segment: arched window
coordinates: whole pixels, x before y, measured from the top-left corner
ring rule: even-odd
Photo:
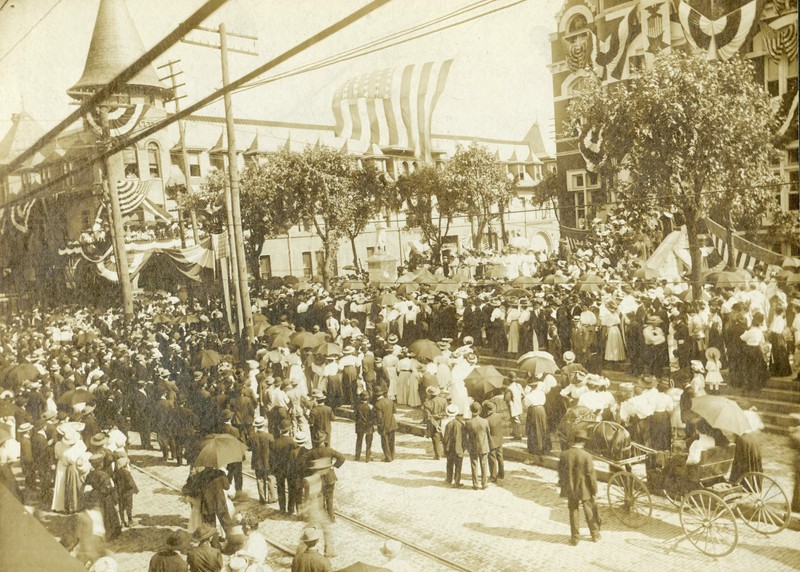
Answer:
[[[574,95],[580,92],[584,87],[586,79],[582,77],[579,77],[572,81],[569,85],[567,89],[567,95]]]
[[[130,146],[122,151],[123,157],[124,173],[126,177],[134,177],[138,178],[140,177],[138,164],[137,151],[135,146]]]
[[[147,152],[149,175],[152,178],[161,178],[160,155],[160,147],[154,142],[147,143]]]
[[[407,161],[403,161],[402,164],[402,166],[403,174],[407,174],[410,173],[409,163]]]
[[[568,22],[567,33],[572,34],[583,31],[587,28],[587,22],[586,17],[582,14],[577,14]]]

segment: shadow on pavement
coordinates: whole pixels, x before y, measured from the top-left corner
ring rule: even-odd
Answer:
[[[679,536],[675,536],[661,540],[662,541],[636,538],[626,539],[626,542],[630,545],[645,551],[666,555],[678,558],[685,558],[697,562],[704,562],[709,563],[717,561],[717,559],[706,556],[693,547],[689,541],[684,539],[682,534]]]
[[[435,486],[436,487],[443,487],[450,486],[442,479],[431,479],[409,478],[408,479],[395,477],[373,476],[373,480],[380,481],[389,484],[409,488],[419,488]]]
[[[477,522],[464,523],[465,528],[484,534],[527,541],[537,541],[558,544],[569,544],[569,527],[567,526],[564,534],[547,534],[536,531],[532,529],[521,529],[505,527],[496,527],[486,526]]]
[[[797,569],[800,564],[800,550],[779,546],[761,546],[749,544],[743,544],[740,542],[737,546],[736,550],[745,549],[757,555],[769,558],[787,566]]]

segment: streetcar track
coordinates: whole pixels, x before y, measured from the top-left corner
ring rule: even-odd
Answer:
[[[406,547],[429,559],[437,562],[451,569],[463,572],[474,572],[474,570],[456,562],[450,560],[414,543],[387,532],[382,531],[349,515],[343,513],[337,510],[333,512],[337,517],[376,536],[400,542]],[[131,463],[130,465],[143,474],[175,491],[181,492],[182,488],[141,467]],[[271,540],[265,537],[267,543],[288,555],[294,556],[295,551],[279,542]],[[255,474],[243,469],[242,474],[252,480],[256,480]]]

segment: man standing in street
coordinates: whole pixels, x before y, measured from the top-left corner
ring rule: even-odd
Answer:
[[[227,465],[228,474],[235,487],[237,495],[242,491],[243,483],[242,462],[235,462]],[[233,436],[244,444],[244,437],[237,428],[232,425],[232,420],[234,415],[231,411],[227,409],[222,413],[225,421],[221,428],[220,433],[226,433]]]
[[[252,450],[252,455],[251,466],[255,473],[260,504],[274,503],[277,499],[276,482],[275,477],[270,474],[270,450],[274,441],[273,436],[267,431],[267,420],[260,416],[255,418],[253,425],[254,429],[253,435],[251,440]]]
[[[322,494],[324,507],[331,522],[335,522],[334,501],[334,495],[335,485],[338,480],[334,469],[342,466],[345,461],[345,457],[339,452],[321,442],[315,442],[313,447],[305,456],[307,465],[311,465],[316,459],[328,459],[331,461],[322,464],[329,464],[330,468],[320,471],[320,475],[322,479]]]
[[[503,419],[497,411],[495,403],[490,401],[485,404],[484,414],[489,425],[490,433],[490,451],[488,457],[489,470],[490,474],[489,481],[496,483],[504,479],[504,461],[503,456],[504,424]]]
[[[589,439],[585,429],[578,429],[573,434],[574,442],[570,448],[561,453],[559,465],[559,485],[561,489],[560,496],[568,498],[571,537],[570,542],[573,546],[577,545],[579,540],[579,505],[583,503],[584,512],[593,542],[600,540],[600,518],[594,501],[597,491],[597,483],[592,456],[584,450],[585,442]]]
[[[446,459],[446,480],[454,488],[462,488],[461,475],[463,463],[464,448],[463,443],[463,416],[459,411],[458,406],[454,404],[449,404],[446,410],[447,418],[443,438],[443,446]]]
[[[301,538],[301,546],[296,552],[292,562],[291,572],[330,572],[332,569],[330,560],[318,551],[317,546],[320,539],[320,531],[315,527],[310,527],[305,529]]]
[[[369,394],[366,392],[361,392],[359,397],[360,399],[354,410],[356,438],[355,453],[355,461],[359,461],[361,456],[362,447],[362,443],[366,442],[366,453],[365,460],[367,463],[371,461],[371,451],[373,436],[375,429],[375,419],[374,408],[369,402]]]
[[[291,435],[291,422],[285,419],[279,429],[280,435],[272,444],[272,448],[270,456],[270,467],[276,479],[276,486],[280,512],[287,512],[287,497],[290,474],[289,454],[294,448],[294,441]]]
[[[324,393],[319,389],[314,389],[311,395],[314,400],[314,404],[310,411],[308,419],[311,435],[312,442],[322,441],[326,446],[330,446],[332,427],[332,423],[335,418],[335,416],[332,408],[324,403],[325,399]]]
[[[487,489],[488,467],[488,455],[490,451],[490,429],[488,421],[484,418],[480,416],[481,410],[481,403],[473,402],[470,406],[472,418],[465,422],[464,431],[466,436],[465,440],[470,457],[472,481],[474,490],[478,490],[478,481],[477,477],[478,467],[480,464],[481,478],[481,489]]]
[[[377,393],[378,398],[375,404],[375,418],[377,430],[381,438],[381,445],[384,455],[383,462],[390,462],[394,459],[395,453],[395,436],[398,426],[395,417],[395,402],[386,397],[386,393],[383,389],[379,389]]]
[[[438,386],[432,385],[426,388],[427,398],[423,406],[423,414],[425,419],[427,436],[432,438],[434,459],[439,460],[444,454],[442,442],[442,436],[441,423],[446,414],[447,403],[446,399],[442,396]]]

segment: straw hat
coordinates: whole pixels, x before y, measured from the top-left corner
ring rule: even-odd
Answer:
[[[710,347],[705,351],[705,355],[708,360],[719,360],[721,356],[720,350],[715,347]]]

